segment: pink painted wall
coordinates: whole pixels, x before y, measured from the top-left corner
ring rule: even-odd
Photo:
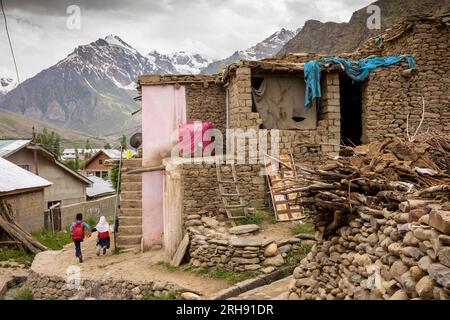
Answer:
[[[169,157],[173,146],[172,135],[179,125],[186,122],[186,107],[185,88],[182,86],[177,89],[171,85],[163,85],[159,86],[142,86],[142,123],[143,145],[143,166],[148,167],[162,164],[161,159]],[[149,248],[155,244],[162,244],[163,228],[163,194],[164,176],[163,172],[149,172],[142,175],[142,201],[143,215],[142,219],[143,233],[143,242],[144,250]]]

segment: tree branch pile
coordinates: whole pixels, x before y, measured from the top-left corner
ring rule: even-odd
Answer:
[[[11,239],[11,243],[18,245],[22,249],[31,253],[36,254],[42,251],[49,250],[35,239],[16,222],[11,206],[2,200],[0,203],[0,231],[4,231],[6,233],[7,237]]]
[[[415,209],[427,206],[431,203],[448,205],[450,197],[450,138],[443,135],[435,134],[423,134],[418,136],[411,142],[398,139],[390,139],[352,148],[345,147],[338,158],[312,168],[298,166],[298,178],[295,182],[296,186],[288,192],[300,191],[301,195],[299,199],[300,204],[309,211],[310,219],[324,235],[331,233],[355,218],[364,215],[376,218],[386,218],[397,211],[409,212],[410,208],[405,208],[412,202]]]

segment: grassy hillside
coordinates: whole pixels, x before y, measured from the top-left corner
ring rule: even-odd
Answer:
[[[45,126],[50,132],[53,131],[61,136],[62,142],[61,144],[62,148],[75,147],[83,148],[87,139],[89,139],[93,147],[102,147],[107,142],[105,139],[92,136],[73,130],[58,127],[54,125],[27,117],[1,109],[0,110],[0,138],[19,139],[30,139],[32,136],[32,127],[35,127],[36,132],[41,132]]]

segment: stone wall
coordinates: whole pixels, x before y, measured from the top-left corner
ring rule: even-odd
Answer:
[[[209,215],[219,217],[225,220],[226,214],[223,208],[222,200],[219,195],[216,171],[216,165],[208,163],[187,164],[185,163],[182,170],[183,196],[183,216],[185,220],[188,215],[196,214],[203,212]],[[240,190],[244,198],[251,206],[258,207],[264,205],[265,195],[265,177],[259,175],[260,165],[257,164],[253,165],[236,165],[236,169]],[[225,172],[224,179],[232,179],[226,175],[226,169],[229,173],[229,167],[222,170]]]
[[[190,238],[189,255],[191,258],[190,262],[194,267],[221,268],[241,272],[249,271],[267,273],[271,273],[286,263],[284,259],[287,255],[301,240],[295,237],[276,240],[270,237],[262,236],[258,236],[259,228],[257,225],[244,225],[228,228],[224,222],[221,222],[204,214],[193,214],[188,216],[185,225]]]
[[[50,299],[61,300],[85,300],[86,298],[104,300],[138,300],[147,299],[150,297],[161,297],[170,292],[178,295],[183,292],[191,291],[176,284],[164,281],[134,282],[125,280],[113,279],[94,280],[88,279],[81,279],[78,286],[76,281],[68,281],[62,277],[40,274],[32,271],[29,276],[26,284],[32,292],[35,299],[40,300]]]
[[[292,152],[296,161],[303,163],[314,163],[319,162],[323,154],[335,155],[339,151],[340,137],[340,106],[339,77],[337,72],[323,72],[322,77],[322,98],[319,104],[319,114],[317,126],[316,130],[279,130],[280,142],[280,153],[288,154]],[[252,68],[245,66],[237,68],[230,76],[229,85],[230,121],[230,128],[253,129],[257,130],[257,135],[262,133],[260,127],[262,120],[259,114],[253,109],[253,105],[251,89]],[[241,149],[237,151],[238,153],[249,152]],[[268,131],[269,138],[272,131]]]
[[[64,228],[73,222],[77,213],[83,213],[83,218],[87,219],[91,217],[98,220],[103,214],[107,219],[115,217],[114,215],[116,196],[114,195],[95,200],[83,202],[71,205],[63,206],[61,208],[61,222],[62,228]]]
[[[187,117],[188,121],[204,121],[213,123],[214,128],[221,130],[223,134],[225,134],[226,124],[226,92],[221,84],[213,84],[205,82],[207,83],[194,83],[186,85],[186,95]]]
[[[398,136],[404,137],[406,133],[406,120],[409,113],[409,128],[410,134],[414,133],[420,121],[422,113],[422,95],[425,100],[425,116],[421,131],[425,131],[429,129],[450,133],[450,67],[448,62],[450,58],[450,30],[447,26],[436,23],[431,20],[425,20],[415,24],[408,30],[394,40],[385,42],[381,47],[368,52],[364,52],[365,55],[376,54],[381,56],[400,55],[413,55],[417,64],[417,74],[402,76],[402,71],[408,68],[406,63],[385,69],[376,70],[370,77],[363,91],[363,126],[364,142],[368,142],[383,138]]]
[[[431,212],[422,216],[417,223],[406,224],[412,219],[416,220],[414,211],[377,218],[367,215],[362,215],[338,230],[335,236],[317,243],[312,250],[294,271],[294,277],[289,289],[291,299],[319,300],[323,299],[370,300],[443,299],[450,299],[450,222],[448,213],[432,211],[431,207],[426,211]]]

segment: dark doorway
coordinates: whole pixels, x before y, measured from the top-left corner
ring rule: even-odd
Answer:
[[[44,215],[44,228],[53,231],[53,232],[62,230],[61,213],[61,201],[50,201],[52,202],[48,202],[48,210]]]
[[[355,145],[361,145],[362,131],[362,82],[358,82],[353,80],[345,74],[340,74],[340,101],[341,109],[340,107],[341,117],[341,140],[344,145],[352,146]]]

